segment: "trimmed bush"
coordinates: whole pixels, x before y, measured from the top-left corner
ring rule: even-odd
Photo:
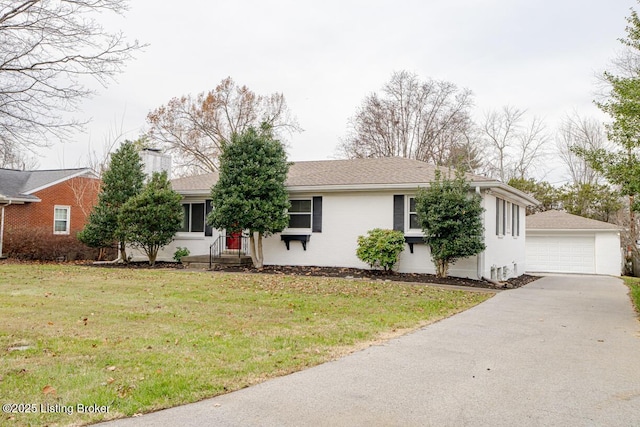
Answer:
[[[357,257],[364,262],[370,265],[371,268],[383,268],[385,272],[391,271],[398,261],[400,253],[404,250],[405,244],[404,232],[393,230],[376,228],[368,231],[367,236],[359,236],[358,239]]]
[[[177,247],[173,257],[177,262],[181,262],[182,257],[189,256],[190,252],[188,248],[184,247]]]
[[[93,260],[98,258],[99,250],[91,248],[83,244],[73,235],[53,235],[50,227],[31,228],[33,227],[16,227],[6,229],[3,252],[9,257],[24,260],[61,261],[88,260]]]

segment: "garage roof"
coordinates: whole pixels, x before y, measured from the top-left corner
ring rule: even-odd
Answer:
[[[538,213],[526,217],[526,229],[529,230],[618,230],[621,228],[617,225],[591,219],[576,215],[573,215],[563,211],[553,210]]]

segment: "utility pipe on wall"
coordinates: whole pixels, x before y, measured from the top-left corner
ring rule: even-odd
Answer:
[[[0,212],[0,258],[4,257],[3,256],[3,245],[4,225],[4,215],[5,211],[4,210],[5,206],[9,206],[11,203],[11,201],[8,201],[8,203],[3,203],[0,207],[1,207]]]
[[[484,259],[485,251],[481,251],[477,256],[477,277],[479,281],[484,279],[483,275]],[[476,185],[475,190],[476,194],[481,197],[481,207],[484,209],[485,200],[482,197],[480,188]],[[485,215],[482,215],[481,219],[483,228],[484,229],[485,223]],[[486,230],[484,232],[486,236]]]

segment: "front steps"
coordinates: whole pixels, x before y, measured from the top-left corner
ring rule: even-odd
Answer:
[[[213,258],[213,265],[222,265],[230,267],[244,267],[252,265],[252,261],[250,256],[236,253],[238,252],[227,251],[219,256]],[[181,262],[185,268],[194,269],[209,269],[209,255],[195,255],[191,256],[186,256],[181,258]]]

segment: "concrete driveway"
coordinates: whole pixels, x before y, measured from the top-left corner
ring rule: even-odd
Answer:
[[[608,277],[580,276],[554,276],[543,278],[522,288],[501,293],[479,306],[408,335],[356,353],[339,360],[216,398],[139,417],[108,423],[112,426],[459,426],[640,426],[640,325],[621,280]]]

